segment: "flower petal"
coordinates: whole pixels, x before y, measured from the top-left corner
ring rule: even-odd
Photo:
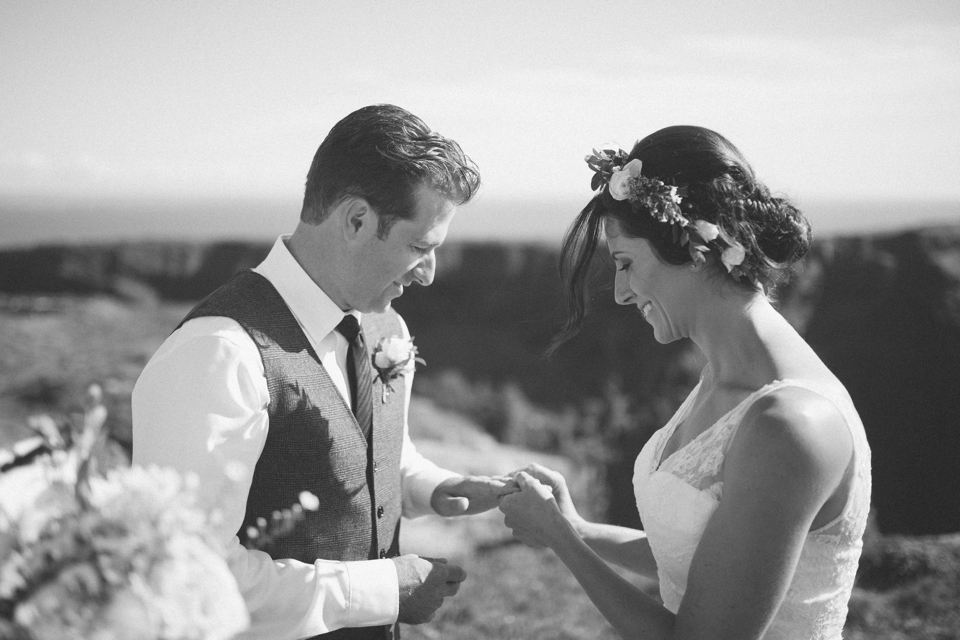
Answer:
[[[695,220],[690,223],[695,228],[696,232],[706,243],[714,240],[720,235],[720,230],[718,226],[703,220]]]
[[[629,172],[621,170],[615,170],[608,181],[608,192],[613,199],[620,201],[626,200],[630,194],[630,182],[632,178]]]
[[[638,159],[633,159],[624,166],[622,170],[628,173],[632,177],[637,177],[641,175],[642,167],[642,161]]]
[[[745,258],[745,251],[743,246],[735,240],[732,245],[724,250],[721,255],[721,260],[729,272],[731,272],[733,268],[741,264]]]

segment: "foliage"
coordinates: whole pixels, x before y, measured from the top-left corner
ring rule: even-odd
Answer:
[[[594,173],[591,179],[591,189],[595,191],[606,185],[610,180],[614,172],[619,171],[626,163],[628,154],[624,149],[612,146],[604,146],[599,150],[595,149],[584,158],[589,167]]]
[[[866,539],[848,616],[846,637],[855,640],[900,640],[906,638],[953,640],[960,638],[960,533],[943,536],[916,537],[875,535],[872,539]]]

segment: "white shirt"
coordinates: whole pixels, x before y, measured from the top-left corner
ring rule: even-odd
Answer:
[[[253,472],[267,437],[269,394],[259,350],[244,329],[235,321],[220,316],[193,319],[169,336],[143,370],[132,393],[133,463],[139,465],[155,464],[199,474],[203,502],[221,513],[216,532],[228,548],[228,562],[251,614],[252,626],[241,638],[299,639],[347,627],[393,624],[398,618],[399,586],[394,562],[388,559],[347,562],[317,560],[311,565],[290,559],[274,560],[264,552],[245,549],[235,534],[242,525]],[[348,342],[334,329],[345,315],[301,268],[284,244],[288,236],[279,237],[266,259],[254,270],[271,281],[296,318],[340,393],[350,403],[349,386],[345,376]],[[457,474],[439,468],[418,454],[408,435],[407,417],[413,373],[407,379],[400,469],[404,518],[434,513],[429,501],[438,483]],[[406,325],[401,321],[404,337],[410,337]]]

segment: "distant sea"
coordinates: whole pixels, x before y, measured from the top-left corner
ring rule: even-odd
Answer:
[[[231,240],[268,242],[296,227],[300,208],[300,200],[262,199],[145,199],[83,200],[43,197],[0,197],[0,248],[32,246],[47,244],[98,243],[151,240]],[[463,207],[450,228],[448,241],[519,241],[558,245],[566,228],[587,201],[500,201],[484,198],[482,191],[477,200]],[[903,201],[844,201],[812,200],[797,202],[813,224],[815,237],[895,231],[938,224],[960,224],[960,201],[907,202]]]

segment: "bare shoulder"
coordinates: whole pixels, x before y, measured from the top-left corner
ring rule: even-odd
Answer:
[[[776,474],[787,472],[796,477],[835,484],[842,476],[853,454],[853,440],[843,415],[833,402],[818,393],[804,388],[788,386],[776,390],[758,399],[745,415],[732,444],[729,456],[736,467],[736,461],[746,462],[759,473]]]

